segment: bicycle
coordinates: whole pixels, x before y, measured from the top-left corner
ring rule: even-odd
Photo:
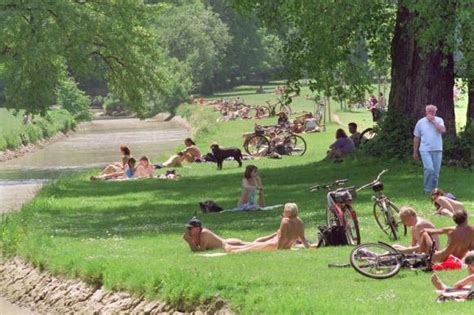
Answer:
[[[432,271],[432,265],[431,261],[434,253],[434,245],[429,254],[424,253],[404,254],[401,253],[391,246],[383,242],[379,242],[377,243],[370,243],[362,244],[354,248],[350,255],[350,265],[359,273],[365,276],[376,279],[386,279],[395,276],[402,268],[415,269],[420,269],[426,271]]]
[[[356,194],[354,187],[341,187],[334,190],[334,187],[343,186],[347,183],[348,179],[339,179],[330,184],[318,185],[314,185],[310,187],[310,192],[315,192],[324,189],[329,192],[327,194],[326,220],[328,226],[338,225],[344,227],[348,243],[352,245],[360,244],[361,240],[359,225],[356,211],[352,206],[352,201]]]
[[[271,104],[271,102],[270,101],[266,101],[267,106],[264,106],[268,112],[269,113],[269,117],[273,117],[277,115],[278,112],[285,112],[288,116],[292,114],[292,109],[290,105],[289,104],[285,104],[281,99],[278,99],[276,103]],[[278,106],[278,110],[277,112],[277,108]]]
[[[397,220],[399,209],[384,193],[384,185],[380,180],[383,174],[389,171],[385,169],[381,172],[378,175],[373,181],[357,189],[357,192],[370,186],[376,195],[372,196],[373,206],[373,213],[376,221],[378,225],[382,230],[386,234],[394,240],[398,239],[397,232],[398,234],[398,227],[401,223],[401,221]],[[404,224],[404,234],[407,235],[407,229]]]
[[[243,145],[246,152],[250,155],[255,157],[260,156],[264,156],[273,152],[277,152],[277,153],[297,156],[301,156],[305,154],[307,147],[306,141],[301,136],[293,134],[289,129],[278,126],[267,126],[267,127],[256,125],[253,135],[247,135]],[[276,144],[269,139],[271,129],[283,138],[281,144]]]

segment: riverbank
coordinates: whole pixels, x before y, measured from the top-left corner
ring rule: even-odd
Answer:
[[[53,275],[22,261],[19,257],[2,262],[0,266],[0,294],[16,305],[39,314],[49,314],[53,313],[60,314],[74,313],[91,314],[115,314],[119,313],[138,314],[202,314],[206,313],[217,314],[231,314],[223,300],[217,298],[205,305],[201,305],[196,309],[189,309],[178,305],[174,307],[166,303],[123,292],[112,292],[104,288],[100,284],[95,286],[87,284],[79,280],[67,279]]]

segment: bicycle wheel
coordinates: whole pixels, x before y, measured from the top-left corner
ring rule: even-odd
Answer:
[[[402,266],[401,259],[401,255],[391,246],[381,243],[366,243],[358,246],[354,248],[350,255],[350,264],[357,272],[365,276],[376,279],[384,279],[392,277],[398,273]]]
[[[328,208],[326,208],[326,222],[328,227],[330,227],[334,225],[341,225],[339,224],[339,220],[338,218],[333,211],[332,211]]]
[[[301,156],[305,154],[307,148],[306,141],[301,136],[295,135],[289,135],[291,136],[287,136],[284,140],[284,145],[288,154],[290,155],[294,155]]]
[[[255,157],[260,156],[265,156],[269,151],[270,147],[270,143],[266,137],[261,135],[252,135],[247,141],[244,146],[245,149],[248,154]]]
[[[348,206],[346,206],[342,209],[344,214],[344,218],[346,222],[346,236],[349,243],[349,245],[359,245],[361,242],[360,231],[358,222],[357,217],[353,216],[352,211],[353,211],[352,207]]]
[[[398,207],[392,202],[388,199],[387,200],[387,206],[389,207],[393,214],[394,218],[396,218],[397,228],[397,230],[399,226],[403,225],[404,233],[405,237],[407,234],[407,226],[402,223],[399,217],[399,213],[400,211]]]
[[[292,114],[292,110],[290,106],[289,105],[281,104],[280,103],[279,111],[282,112],[286,113],[288,116]]]
[[[367,142],[374,138],[376,135],[376,134],[373,129],[374,128],[366,128],[361,134],[359,140],[359,145],[362,145]]]
[[[375,202],[373,208],[373,213],[376,221],[378,225],[382,230],[386,234],[393,240],[397,240],[397,223],[395,219],[396,212],[384,201]]]

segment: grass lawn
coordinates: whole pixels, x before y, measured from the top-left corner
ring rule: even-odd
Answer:
[[[83,173],[60,180],[42,190],[38,197],[19,212],[8,217],[0,229],[4,251],[18,254],[52,272],[82,278],[92,283],[102,283],[110,289],[121,289],[164,299],[176,304],[192,306],[218,295],[229,302],[234,311],[245,314],[301,314],[370,313],[423,314],[427,313],[472,314],[472,303],[434,303],[436,296],[430,282],[430,274],[404,270],[394,278],[378,281],[363,277],[350,268],[340,269],[327,268],[328,263],[347,263],[351,247],[325,248],[310,250],[244,253],[215,257],[205,257],[191,252],[181,237],[185,222],[197,213],[207,227],[223,237],[236,237],[248,240],[276,231],[280,221],[280,210],[249,213],[227,213],[201,215],[197,203],[210,198],[225,208],[233,208],[238,201],[243,170],[234,162],[225,162],[223,171],[216,171],[216,164],[194,164],[181,168],[182,179],[178,181],[147,180],[122,182],[89,182],[90,173]],[[384,178],[386,193],[398,205],[411,204],[438,226],[452,225],[449,218],[432,216],[433,206],[422,192],[422,172],[419,164],[411,161],[382,160],[356,155],[339,164],[320,162],[333,138],[338,125],[329,125],[327,132],[304,135],[309,151],[302,157],[285,157],[281,160],[261,159],[243,164],[257,164],[265,188],[267,205],[294,202],[299,205],[301,217],[305,223],[307,238],[314,243],[317,226],[325,221],[324,193],[309,193],[308,188],[311,184],[328,182],[338,178],[349,178],[351,184],[359,186],[368,182],[383,168],[390,169]],[[216,141],[223,145],[240,145],[242,132],[251,130],[255,121],[233,121],[209,127],[215,116],[202,108],[197,110],[208,131],[199,133],[197,143],[204,153],[211,142]],[[466,170],[443,167],[440,185],[464,201],[467,209],[474,209],[474,175]],[[367,190],[360,193],[354,205],[358,212],[363,242],[389,240],[377,226],[372,214],[371,191]],[[340,117],[345,127],[349,121],[356,121],[363,127],[372,125],[369,112],[355,113],[340,112]],[[439,275],[448,283],[452,283],[467,271],[452,271]],[[277,119],[272,117],[262,123],[268,125]],[[401,243],[409,244],[409,237],[402,237]]]

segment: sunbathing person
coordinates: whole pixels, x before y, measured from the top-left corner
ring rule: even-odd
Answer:
[[[227,244],[232,245],[246,245],[247,243],[242,241],[239,239],[223,239],[218,236],[211,231],[207,229],[202,227],[202,224],[200,220],[194,217],[187,223],[186,227],[187,229],[182,238],[189,244],[191,251],[203,251],[217,249],[224,249]]]
[[[440,215],[444,215],[452,217],[456,211],[465,210],[464,206],[462,202],[456,200],[452,194],[447,193],[445,194],[441,189],[435,188],[431,194],[431,198],[436,208],[435,214]]]
[[[138,178],[150,178],[154,177],[155,173],[153,165],[149,164],[149,160],[146,156],[142,156],[139,161],[139,163],[136,167],[134,176]]]
[[[474,285],[474,252],[469,252],[466,256],[464,260],[464,262],[467,266],[468,272],[469,275],[458,281],[452,287],[458,289],[463,288],[470,288],[470,284],[471,285]],[[436,289],[441,290],[445,290],[450,288],[444,284],[439,278],[436,274],[433,274],[431,280]]]
[[[191,138],[186,138],[184,141],[186,148],[182,151],[183,155],[183,161],[185,161],[191,163],[196,161],[196,160],[201,158],[201,153],[199,149]]]
[[[304,124],[305,128],[304,131],[307,133],[315,132],[319,131],[319,127],[317,125],[317,120],[313,115],[311,112],[307,114],[304,120]]]
[[[290,249],[297,241],[301,242],[305,248],[309,248],[311,246],[307,241],[304,234],[304,225],[302,221],[298,216],[298,209],[296,203],[287,203],[284,208],[283,217],[282,217],[279,230],[275,233],[271,235],[257,240],[247,245],[236,245],[228,244],[224,247],[226,252],[239,252],[264,250]]]
[[[92,176],[91,175],[90,180],[100,180],[121,179],[128,179],[134,177],[135,173],[135,166],[136,160],[132,157],[127,160],[127,162],[124,167],[123,170],[108,174],[104,174],[96,176]]]
[[[451,255],[461,259],[465,256],[467,252],[474,249],[474,226],[468,225],[468,217],[465,210],[461,210],[454,213],[453,220],[456,224],[456,227],[451,227],[439,229],[425,229],[422,233],[427,233],[433,236],[433,235],[448,234],[447,248],[439,251],[436,251],[432,259],[435,262],[443,262]]]
[[[257,210],[260,208],[265,206],[265,203],[263,191],[263,186],[260,178],[257,173],[258,169],[255,165],[247,165],[242,182],[242,194],[237,207],[243,210]]]
[[[122,154],[122,160],[121,162],[117,162],[110,164],[103,169],[100,174],[102,175],[107,174],[113,174],[122,171],[131,155],[130,149],[126,146],[122,145],[121,147],[120,145],[120,151]]]
[[[434,229],[435,227],[431,222],[425,219],[418,216],[414,208],[409,206],[401,207],[399,216],[403,224],[408,227],[411,227],[412,240],[411,241],[411,246],[406,247],[396,244],[392,246],[402,253],[408,254],[409,253],[429,253],[431,249],[434,241],[436,248],[439,248],[439,240],[437,235],[433,235],[431,238],[427,233],[422,233],[424,229]]]

